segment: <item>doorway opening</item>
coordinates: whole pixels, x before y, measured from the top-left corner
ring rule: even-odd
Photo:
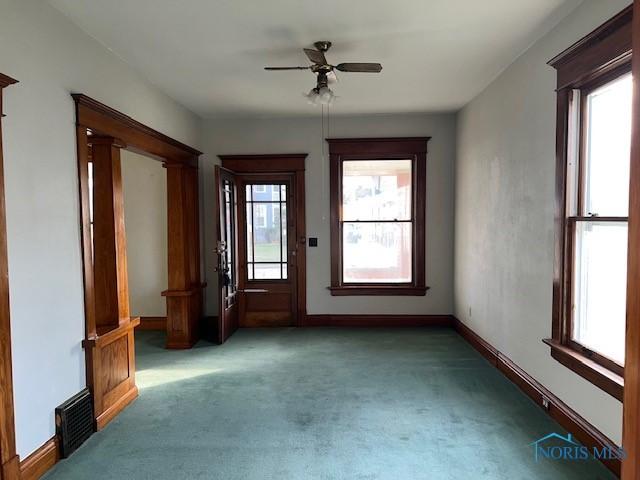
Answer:
[[[216,179],[218,204],[217,235],[219,312],[218,317],[218,342],[223,343],[237,328],[297,326],[303,324],[306,314],[306,256],[304,171],[306,154],[286,155],[220,156],[223,165],[216,168]]]
[[[85,303],[85,338],[83,342],[87,366],[87,385],[92,394],[96,426],[100,430],[139,395],[135,380],[135,356],[134,329],[141,320],[131,315],[129,293],[122,171],[122,152],[129,150],[161,162],[166,169],[167,247],[167,289],[162,292],[166,299],[166,348],[189,348],[198,340],[198,325],[202,314],[201,293],[198,208],[198,151],[166,136],[84,95],[72,94],[76,104],[76,124]]]

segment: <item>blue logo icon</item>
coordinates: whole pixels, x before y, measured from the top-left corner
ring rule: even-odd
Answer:
[[[543,458],[551,460],[585,461],[590,459],[603,460],[625,460],[626,454],[622,448],[616,447],[587,447],[580,444],[569,433],[565,436],[553,432],[533,442],[529,445],[534,447],[534,457],[536,462]]]

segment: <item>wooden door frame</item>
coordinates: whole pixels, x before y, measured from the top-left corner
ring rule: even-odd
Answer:
[[[627,302],[627,319],[623,413],[623,444],[627,457],[622,463],[622,480],[640,480],[640,293],[640,233],[640,120],[640,60],[640,0],[634,0],[632,31],[632,73],[634,78],[633,87],[633,114],[631,147],[629,223]]]
[[[222,163],[222,167],[240,175],[247,174],[270,174],[285,173],[293,175],[296,207],[296,238],[298,243],[296,276],[297,314],[296,326],[301,326],[305,324],[307,314],[306,301],[306,240],[305,187],[305,160],[308,154],[268,154],[266,155],[218,155]]]
[[[83,94],[71,94],[75,102],[81,231],[85,310],[85,338],[83,345],[85,349],[87,384],[93,395],[97,427],[101,428],[138,395],[135,380],[133,329],[139,320],[124,318],[116,327],[104,332],[96,325],[96,304],[89,199],[89,144],[101,138],[103,143],[110,140],[114,149],[125,148],[162,162],[167,172],[168,258],[169,270],[168,289],[161,294],[167,298],[167,348],[190,348],[198,340],[199,322],[202,316],[202,284],[200,276],[199,204],[198,187],[198,158],[201,152],[179,142]],[[129,380],[121,382],[123,361],[127,364]],[[116,259],[126,276],[126,260]],[[127,283],[123,281],[125,290],[122,294],[128,303]],[[114,157],[119,171],[119,152],[114,152]],[[114,229],[119,227],[114,219]],[[115,358],[116,352],[121,358]],[[121,196],[119,191],[114,195]]]
[[[16,480],[20,479],[19,459],[16,451],[12,367],[10,315],[8,265],[6,214],[4,186],[4,168],[1,119],[4,117],[2,97],[4,88],[16,83],[17,80],[0,73],[0,480]]]

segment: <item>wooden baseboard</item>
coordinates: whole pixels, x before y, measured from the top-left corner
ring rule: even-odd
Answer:
[[[138,397],[138,387],[132,388],[121,397],[109,408],[96,418],[96,427],[98,431],[102,430],[111,420],[121,412],[132,402]]]
[[[166,331],[167,317],[165,316],[163,317],[140,317],[140,324],[135,328],[138,330],[159,330]]]
[[[451,321],[459,334],[494,366],[516,385],[563,427],[584,445],[590,448],[597,447],[598,449],[607,448],[614,450],[618,448],[616,444],[594,426],[567,405],[555,395],[516,364],[509,358],[483,339],[454,316]],[[619,477],[621,469],[621,460],[602,460],[603,464],[611,471]]]
[[[385,327],[389,328],[394,327],[452,327],[452,317],[449,315],[360,315],[308,314],[301,324],[300,327]]]
[[[59,461],[60,457],[57,437],[53,437],[29,456],[20,462],[20,476],[21,480],[37,480],[41,477]]]
[[[20,461],[18,455],[15,455],[3,463],[0,467],[0,479],[5,480],[20,480],[21,476]]]

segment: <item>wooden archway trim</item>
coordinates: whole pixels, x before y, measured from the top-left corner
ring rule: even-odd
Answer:
[[[114,109],[82,94],[71,94],[75,102],[85,304],[85,338],[83,342],[87,366],[87,384],[93,395],[95,417],[98,430],[102,428],[136,397],[134,328],[139,322],[139,318],[131,318],[129,309],[125,227],[123,220],[123,201],[120,152],[124,147],[162,162],[167,172],[168,255],[169,273],[167,293],[163,291],[167,304],[167,348],[189,348],[198,340],[198,322],[202,315],[202,283],[200,279],[200,253],[198,213],[198,157],[201,152],[161,133]],[[94,180],[98,176],[100,180],[94,182],[93,199],[94,217],[92,226],[90,218],[89,161],[93,163]]]
[[[19,459],[16,452],[12,368],[10,316],[6,219],[2,138],[1,118],[4,117],[2,101],[3,89],[18,82],[17,80],[0,73],[0,466],[0,480],[16,480],[20,478]]]
[[[156,158],[162,161],[170,161],[197,166],[197,158],[203,153],[197,150],[163,134],[106,105],[101,103],[94,99],[83,94],[71,94],[76,104],[76,119],[77,125],[88,128],[99,134],[116,138],[121,140],[131,149]]]

